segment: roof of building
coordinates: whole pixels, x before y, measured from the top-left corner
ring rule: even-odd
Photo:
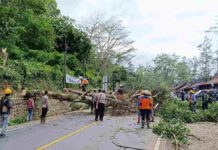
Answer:
[[[192,84],[189,88],[196,88],[202,85],[205,85],[206,82],[200,82]]]

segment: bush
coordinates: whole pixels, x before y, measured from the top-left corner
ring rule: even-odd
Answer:
[[[162,118],[167,121],[170,121],[172,119],[180,119],[182,121],[189,123],[191,123],[195,121],[195,118],[193,117],[193,113],[190,111],[188,103],[179,101],[167,101],[169,102],[165,102],[162,106],[159,113],[161,118]]]
[[[177,140],[178,143],[176,144],[188,144],[188,140],[187,136],[190,132],[190,130],[189,129],[185,127],[185,125],[181,120],[177,119],[173,119],[169,121],[167,121],[161,120],[158,124],[153,126],[153,131],[154,133],[159,135],[164,138],[167,138]],[[175,138],[177,139],[174,139]]]
[[[209,109],[204,112],[204,110],[203,112],[199,106],[197,113],[193,113],[190,109],[189,107],[189,103],[185,101],[186,102],[180,101],[168,101],[163,104],[159,112],[160,117],[167,121],[169,121],[172,119],[179,119],[184,122],[187,123],[192,123],[202,121],[218,122],[218,104],[216,103],[212,103],[209,107]],[[198,104],[201,105],[201,103],[199,100]]]

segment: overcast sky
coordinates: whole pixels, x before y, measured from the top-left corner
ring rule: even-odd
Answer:
[[[58,6],[62,13],[63,14],[72,18],[79,22],[87,18],[92,15],[103,13],[107,14],[107,16],[114,16],[123,21],[123,25],[126,26],[131,33],[129,37],[135,41],[134,45],[138,50],[134,53],[135,57],[132,62],[136,65],[140,64],[145,65],[150,62],[157,54],[163,53],[176,54],[182,56],[186,56],[190,58],[195,56],[198,57],[199,53],[197,47],[202,41],[205,35],[204,31],[215,24],[216,20],[215,16],[218,15],[218,0],[57,0]]]

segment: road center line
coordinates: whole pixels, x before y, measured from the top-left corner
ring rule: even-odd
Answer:
[[[69,137],[74,135],[80,132],[81,132],[86,129],[96,124],[97,124],[97,122],[93,122],[93,123],[87,125],[75,131],[61,137],[43,146],[37,148],[36,150],[43,150],[51,146],[52,145],[53,145],[66,139],[66,138],[70,138]]]

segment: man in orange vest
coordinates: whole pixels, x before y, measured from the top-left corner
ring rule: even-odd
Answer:
[[[86,92],[86,87],[89,83],[89,81],[85,78],[80,77],[82,78],[80,78],[81,82],[80,87],[81,87],[83,92]]]
[[[139,97],[140,105],[139,107],[141,116],[141,120],[142,128],[144,128],[145,120],[145,116],[146,118],[147,128],[150,128],[149,123],[150,123],[150,119],[151,111],[153,106],[153,102],[151,98],[148,97],[151,96],[151,92],[150,92],[146,90],[141,92],[142,96]]]

